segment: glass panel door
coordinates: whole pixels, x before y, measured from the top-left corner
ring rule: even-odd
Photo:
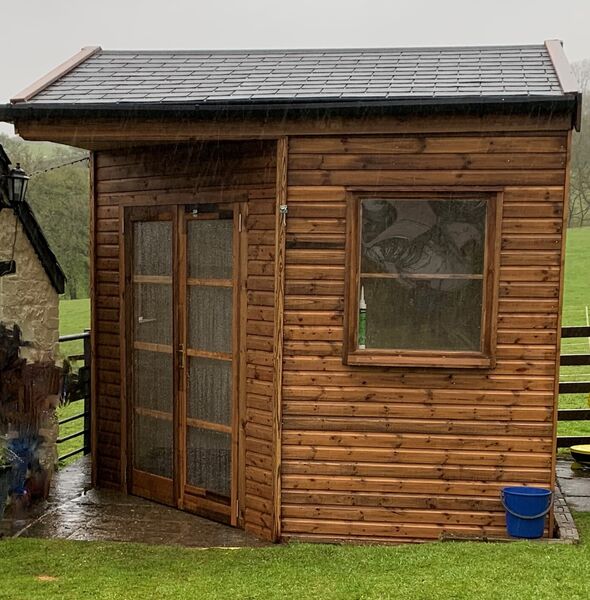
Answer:
[[[232,472],[235,459],[234,428],[234,397],[236,392],[234,354],[234,296],[237,290],[234,281],[234,234],[233,209],[210,205],[185,216],[186,239],[186,308],[184,333],[186,347],[185,456],[185,503],[198,512],[232,522],[231,509],[235,493]]]
[[[128,473],[131,493],[188,510],[228,523],[237,524],[238,369],[237,314],[239,287],[236,282],[238,258],[237,205],[199,205],[195,211],[176,206],[161,208],[131,208],[125,210],[125,277],[126,381],[128,437]]]
[[[173,214],[170,210],[138,209],[130,212],[127,224],[130,236],[127,257],[127,294],[128,362],[130,392],[131,492],[168,504],[174,504],[173,484],[174,472],[174,354],[173,301],[174,227]]]

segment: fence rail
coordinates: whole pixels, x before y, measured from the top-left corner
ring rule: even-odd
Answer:
[[[558,421],[590,421],[590,409],[582,408],[584,409],[558,409]],[[590,381],[572,381],[568,382],[559,382],[559,394],[579,394],[586,393],[590,394]],[[590,365],[590,352],[585,354],[562,354],[560,358],[560,366],[585,366]],[[562,339],[581,338],[590,338],[590,326],[577,326],[575,327],[563,327],[561,334]],[[590,444],[590,436],[557,436],[557,448],[566,448],[578,444]]]
[[[91,416],[90,409],[90,371],[90,330],[85,330],[84,332],[70,335],[64,335],[59,338],[60,343],[82,340],[84,350],[82,354],[65,355],[71,363],[81,363],[77,371],[72,370],[68,375],[66,387],[66,400],[70,403],[81,403],[82,406],[79,413],[59,420],[60,432],[57,440],[59,461],[64,460],[81,453],[88,454],[91,448],[90,436],[91,432],[90,420]],[[62,454],[60,452],[63,445],[76,438],[82,438],[81,445]],[[72,433],[62,434],[62,426],[81,420],[80,429]]]

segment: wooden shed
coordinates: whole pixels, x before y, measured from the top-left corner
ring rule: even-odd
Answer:
[[[108,51],[89,47],[0,108],[0,118],[13,122],[24,139],[52,141],[91,149],[91,252],[93,368],[93,474],[95,485],[120,489],[243,528],[267,539],[347,540],[392,542],[437,539],[440,535],[505,536],[499,490],[508,484],[554,486],[556,406],[570,132],[579,124],[580,95],[559,41],[534,46],[328,50],[203,51]]]

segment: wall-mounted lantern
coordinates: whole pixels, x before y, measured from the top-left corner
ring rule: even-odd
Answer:
[[[16,163],[16,168],[11,169],[5,177],[7,182],[8,199],[10,204],[12,205],[25,201],[28,184],[30,177],[26,175],[25,171],[20,167],[20,163]]]
[[[2,187],[7,196],[8,206],[2,201],[2,189],[0,189],[0,210],[7,207],[13,207],[16,213],[16,206],[25,201],[29,178],[18,162],[15,168],[11,169],[5,174],[0,174],[0,178],[4,180],[4,184]],[[12,259],[0,261],[0,277],[16,273],[16,262],[14,259],[14,246]]]

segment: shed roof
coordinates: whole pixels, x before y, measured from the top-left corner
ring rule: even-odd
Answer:
[[[384,105],[554,102],[578,96],[578,88],[559,41],[553,40],[540,45],[370,49],[178,51],[114,51],[93,47],[86,48],[11,100],[12,110],[7,106],[0,117],[14,117],[20,109],[116,109],[210,108],[214,107],[330,104],[340,106],[353,103],[358,106],[380,103]]]

